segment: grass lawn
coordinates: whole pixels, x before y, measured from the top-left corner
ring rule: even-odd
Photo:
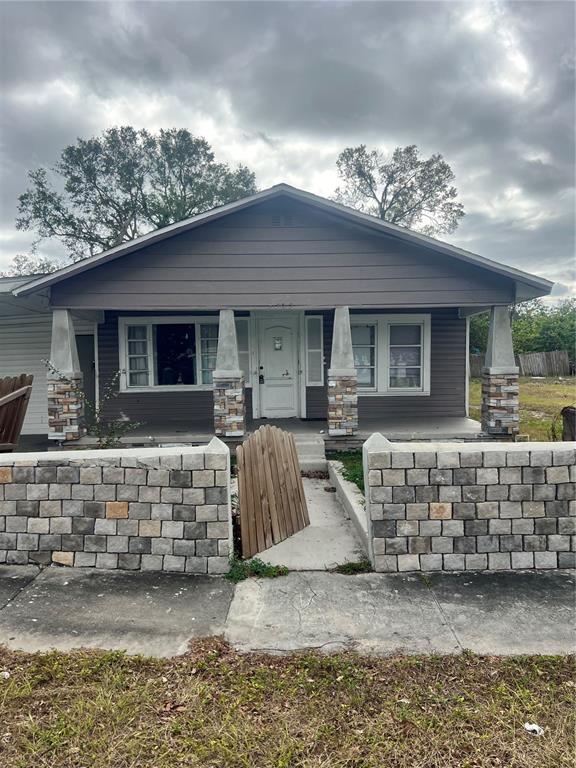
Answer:
[[[162,661],[101,652],[54,653],[31,655],[0,650],[0,669],[10,670],[10,678],[0,681],[0,765],[12,768],[159,768],[182,766],[209,768],[565,768],[574,765],[575,706],[574,659],[554,657],[479,657],[469,654],[450,657],[401,657],[377,659],[344,654],[326,656],[310,653],[288,656],[238,655],[217,638],[196,645],[187,656]],[[546,730],[542,737],[531,735],[523,729],[524,722],[535,722]]]
[[[554,429],[556,433],[556,439],[560,440],[562,432],[562,420],[559,415],[562,408],[576,403],[576,380],[567,378],[562,380],[551,378],[540,379],[526,378],[520,378],[520,433],[529,435],[531,440],[540,441],[549,441],[554,439]],[[480,421],[481,383],[480,379],[472,379],[470,383],[470,417]]]

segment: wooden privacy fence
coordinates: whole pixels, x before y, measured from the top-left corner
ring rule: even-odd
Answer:
[[[280,542],[309,525],[309,519],[295,443],[293,435],[273,426],[267,425],[261,427],[237,448],[238,490],[242,552],[243,558],[248,558]]]
[[[32,389],[33,375],[21,374],[14,377],[7,377],[0,379],[0,452],[10,452],[17,448]]]
[[[516,362],[521,376],[565,376],[570,375],[570,364],[567,352],[563,350],[558,350],[554,351],[528,353],[516,355]],[[481,377],[485,357],[483,353],[476,355],[470,355],[470,375],[473,379]]]

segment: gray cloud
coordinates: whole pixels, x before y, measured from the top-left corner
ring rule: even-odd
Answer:
[[[25,189],[27,169],[52,164],[65,144],[120,122],[149,127],[183,125],[206,136],[222,159],[245,162],[256,170],[261,186],[283,180],[328,195],[336,187],[335,160],[341,147],[362,142],[388,150],[399,144],[417,143],[424,153],[442,152],[455,169],[460,195],[469,213],[452,241],[488,256],[560,281],[558,296],[574,287],[574,132],[574,6],[569,2],[453,3],[427,2],[111,3],[5,2],[0,5],[2,28],[0,82],[2,97],[2,177],[0,223],[3,246],[0,267],[30,243],[30,235],[13,231],[17,195]],[[57,254],[58,245],[49,244],[44,251]]]

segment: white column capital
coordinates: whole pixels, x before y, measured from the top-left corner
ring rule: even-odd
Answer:
[[[66,309],[54,309],[52,315],[52,328],[50,362],[57,372],[68,377],[74,377],[81,374],[75,335],[74,325],[70,310]]]
[[[356,375],[356,369],[354,364],[349,311],[347,306],[335,308],[331,356],[329,375],[336,376],[351,376]]]
[[[519,369],[516,365],[514,355],[509,307],[505,306],[492,306],[484,367],[485,372],[491,374],[517,374]]]
[[[241,378],[242,374],[239,364],[238,350],[234,311],[229,309],[220,310],[217,354],[215,370],[213,372],[213,378]]]

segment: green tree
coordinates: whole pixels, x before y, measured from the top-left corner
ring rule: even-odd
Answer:
[[[17,229],[36,231],[39,241],[45,238],[56,238],[66,246],[69,259],[76,261],[133,239],[150,231],[198,214],[256,192],[255,176],[246,166],[240,165],[232,170],[226,163],[217,163],[210,146],[203,138],[195,137],[186,129],[161,129],[157,134],[125,126],[106,130],[99,136],[88,139],[78,139],[76,144],[66,147],[50,173],[42,167],[29,173],[30,188],[19,197]]]
[[[417,230],[428,235],[454,232],[465,213],[463,205],[457,201],[457,190],[452,184],[455,178],[453,171],[440,154],[435,154],[427,159],[420,159],[418,148],[414,145],[396,148],[389,158],[378,150],[368,150],[365,145],[343,149],[337,160],[337,169],[342,185],[336,189],[335,200],[395,224]]]
[[[514,306],[511,316],[514,351],[519,354],[544,351],[565,350],[571,360],[576,359],[576,299],[566,299],[554,305],[546,305],[540,298]],[[489,313],[472,316],[470,324],[470,352],[485,352],[489,325]]]

